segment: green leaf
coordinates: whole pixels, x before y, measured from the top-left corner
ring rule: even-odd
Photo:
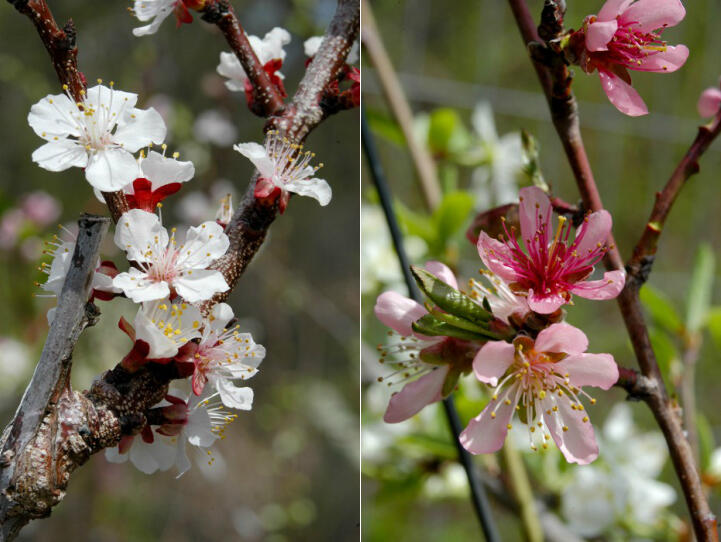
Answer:
[[[366,113],[369,126],[375,134],[384,139],[401,147],[405,147],[406,143],[405,137],[399,125],[388,115],[380,112],[376,110],[368,109]]]
[[[695,259],[694,267],[688,294],[688,300],[686,320],[686,326],[689,332],[696,333],[702,328],[706,321],[710,305],[712,292],[715,268],[715,258],[712,249],[708,244],[704,243],[699,246]]]
[[[683,325],[680,317],[670,300],[664,294],[647,283],[640,289],[640,298],[642,303],[649,311],[654,322],[667,331],[678,336],[683,330]]]
[[[400,202],[394,202],[394,208],[401,226],[405,234],[418,237],[424,240],[427,244],[432,246],[436,244],[438,237],[437,229],[431,217],[412,211]]]
[[[453,288],[424,269],[416,266],[411,266],[411,271],[419,287],[431,301],[432,301],[441,309],[453,315],[458,316],[475,323],[482,324],[491,320],[493,316],[480,305],[464,294]]]
[[[441,392],[442,397],[448,397],[454,390],[457,384],[462,372],[460,369],[452,365],[449,370],[448,374],[444,380]]]
[[[696,414],[696,425],[699,442],[700,465],[704,468],[709,464],[710,457],[715,448],[715,445],[712,428],[708,420],[701,412],[697,411]]]
[[[467,192],[460,191],[448,193],[444,196],[440,204],[433,214],[433,221],[435,225],[439,239],[445,244],[448,240],[462,228],[469,219],[469,215],[473,207],[474,201],[473,197]]]
[[[428,133],[428,144],[432,153],[437,156],[445,156],[459,152],[468,144],[469,138],[467,131],[463,124],[459,115],[455,110],[447,108],[441,108],[433,111],[430,116],[430,121]]]
[[[476,341],[486,341],[490,339],[498,339],[495,335],[490,332],[486,335],[457,328],[448,323],[437,319],[429,314],[427,314],[412,324],[412,329],[418,333],[428,336],[444,336],[451,337],[463,340]]]
[[[671,371],[671,366],[674,361],[679,359],[679,355],[676,346],[665,331],[659,329],[654,327],[649,327],[649,334],[652,346],[654,350],[661,373],[667,386],[672,387],[670,375]]]
[[[717,348],[721,349],[721,307],[713,307],[708,311],[707,316],[707,324],[712,338]]]
[[[457,316],[437,310],[434,310],[429,313],[439,320],[447,323],[455,327],[469,331],[483,334],[487,332],[487,328],[484,327]]]

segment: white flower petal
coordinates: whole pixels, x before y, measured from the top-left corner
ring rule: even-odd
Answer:
[[[153,281],[148,279],[147,275],[132,267],[129,272],[120,273],[112,280],[112,286],[120,290],[135,303],[139,303],[156,300],[163,299],[170,295],[170,290],[166,281]]]
[[[129,453],[120,454],[118,446],[113,446],[105,449],[105,458],[108,462],[117,464],[126,462],[129,458]]]
[[[189,161],[180,161],[171,158],[167,158],[155,151],[150,151],[147,158],[143,159],[140,165],[142,176],[151,181],[153,190],[170,183],[181,183],[189,181],[194,176],[195,172],[193,163]]]
[[[169,241],[168,233],[161,224],[157,215],[137,209],[133,209],[123,214],[118,222],[115,233],[114,242],[120,249],[126,251],[128,259],[143,263],[151,262],[146,253],[149,249],[157,252],[164,250]]]
[[[165,124],[161,116],[153,107],[145,110],[137,109],[131,109],[125,112],[124,116],[119,119],[117,130],[112,138],[114,142],[123,146],[123,148],[131,152],[135,152],[144,147],[148,146],[152,143],[159,144],[164,141],[167,131]]]
[[[199,269],[193,270],[192,274],[186,274],[174,281],[173,284],[178,294],[190,303],[194,303],[209,299],[215,294],[227,291],[229,287],[220,271],[212,270]]]
[[[218,379],[216,386],[223,404],[230,408],[245,410],[251,410],[254,395],[252,388],[246,387],[236,387],[233,383],[226,379]]]
[[[137,164],[135,158],[128,151],[118,148],[105,148],[107,149],[98,151],[91,155],[85,170],[86,179],[93,187],[105,192],[119,191],[126,185],[134,180],[137,169]]]
[[[202,269],[206,268],[213,262],[225,254],[229,246],[229,240],[222,227],[214,221],[208,221],[196,227],[189,228],[186,237],[186,241],[183,246],[179,249],[179,254],[177,262],[177,266],[187,269]]]
[[[32,155],[32,160],[44,169],[55,172],[67,170],[71,167],[86,167],[88,160],[86,149],[73,140],[65,139],[46,143],[34,151]]]
[[[213,308],[212,313],[212,318],[210,325],[212,329],[222,331],[234,317],[233,309],[226,303],[218,303]]]
[[[284,185],[284,189],[302,196],[308,196],[317,200],[321,206],[325,206],[330,202],[332,195],[332,191],[330,186],[325,180],[317,178],[310,178],[308,179],[296,180],[288,182]]]
[[[77,106],[64,94],[49,95],[33,105],[28,116],[28,123],[38,136],[50,141],[55,137],[64,138],[69,136],[80,137],[80,131],[77,124],[72,115],[79,115]]]
[[[152,322],[141,307],[137,314],[134,323],[136,334],[136,340],[142,340],[149,344],[150,349],[147,357],[151,359],[160,359],[173,357],[178,351],[178,346],[175,341],[169,338]]]
[[[234,149],[252,162],[263,178],[273,179],[274,174],[274,162],[268,155],[264,146],[254,142],[244,143],[234,145]]]

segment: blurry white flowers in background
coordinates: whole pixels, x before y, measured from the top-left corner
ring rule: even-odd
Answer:
[[[363,293],[372,293],[382,288],[403,292],[407,291],[403,281],[403,277],[400,266],[392,244],[383,212],[380,206],[363,203],[361,210],[361,233],[363,241],[361,257],[362,267],[361,271],[362,279],[361,289]],[[405,248],[411,261],[419,261],[427,251],[427,244],[417,236],[404,236]]]
[[[637,532],[656,527],[663,518],[666,508],[676,500],[675,488],[657,480],[668,457],[668,453],[663,436],[659,431],[641,433],[633,421],[631,407],[623,402],[614,406],[604,424],[601,434],[597,436],[600,448],[599,460],[592,465],[572,470],[572,479],[562,492],[562,512],[571,529],[583,536],[596,536],[617,525],[622,525]]]
[[[31,362],[29,349],[24,344],[17,340],[10,337],[4,337],[0,336],[0,390],[5,391],[13,390],[19,384],[25,380],[32,367]]]
[[[523,163],[523,152],[520,132],[512,132],[499,137],[497,132],[492,109],[488,102],[479,102],[474,109],[471,120],[477,141],[471,149],[466,159],[471,158],[479,164],[472,173],[470,188],[476,199],[476,209],[483,209],[517,201],[518,195],[518,179]]]

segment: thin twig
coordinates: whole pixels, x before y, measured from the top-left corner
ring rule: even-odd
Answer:
[[[624,289],[617,298],[642,374],[655,384],[643,398],[651,409],[665,437],[673,464],[680,481],[697,537],[702,541],[718,541],[718,536],[715,517],[709,508],[693,458],[693,452],[685,436],[681,422],[668,396],[650,340],[639,297],[639,290],[642,280],[636,280],[637,276],[645,278],[650,267],[650,260],[641,261],[637,274],[631,269]],[[508,0],[525,43],[531,52],[532,60],[549,103],[552,119],[564,147],[585,206],[594,211],[603,208],[581,137],[575,98],[570,88],[570,74],[562,59],[546,54],[548,63],[541,62],[538,48],[543,46],[527,6],[525,0]],[[622,261],[613,240],[609,237],[609,250],[604,263],[608,269],[621,269]],[[545,10],[554,10],[558,2],[547,0]],[[699,144],[696,159],[706,147]]]
[[[317,52],[309,66],[292,100],[279,117],[271,117],[268,124],[269,128],[280,130],[294,141],[301,141],[328,116],[319,101],[323,90],[343,67],[350,48],[357,37],[360,13],[359,0],[339,0],[336,12]],[[227,253],[215,263],[213,268],[221,271],[230,287],[228,292],[217,295],[209,302],[203,305],[204,311],[226,298],[262,244],[268,229],[276,217],[277,205],[268,206],[254,197],[254,188],[257,173],[248,187],[240,205],[225,230],[231,242]]]
[[[252,86],[251,110],[261,117],[267,117],[278,113],[284,105],[282,96],[265,71],[250,43],[246,34],[237,17],[229,0],[206,0],[202,13],[201,18],[206,21],[217,26],[226,39],[231,49],[240,62]]]
[[[369,56],[371,63],[375,66],[379,81],[388,106],[399,125],[405,137],[406,143],[412,158],[412,162],[423,195],[427,210],[432,211],[437,207],[441,200],[441,191],[437,176],[435,163],[425,147],[416,140],[413,127],[413,114],[384,45],[377,28],[370,4],[367,0],[363,0],[363,17],[361,33],[362,43]]]

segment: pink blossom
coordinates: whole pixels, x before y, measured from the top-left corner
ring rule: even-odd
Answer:
[[[61,207],[58,201],[52,196],[46,192],[42,191],[35,191],[28,194],[23,198],[22,209],[27,219],[31,221],[41,228],[55,222],[61,214]]]
[[[612,104],[623,113],[630,116],[640,116],[648,113],[645,103],[631,85],[631,80],[628,70],[669,73],[679,69],[687,59],[690,50],[684,45],[670,46],[660,38],[665,28],[677,25],[685,16],[685,10],[680,0],[607,0],[597,15],[587,17],[582,28],[571,39],[584,39],[585,48],[579,56],[582,69],[588,73],[598,70],[602,86]]]
[[[580,388],[592,386],[607,390],[618,380],[618,367],[610,354],[587,354],[588,340],[582,331],[566,323],[557,323],[541,331],[535,341],[529,337],[518,336],[512,344],[499,341],[488,342],[480,349],[473,362],[473,369],[477,379],[494,387],[492,398],[484,410],[470,422],[459,438],[462,444],[469,452],[476,454],[495,452],[501,448],[511,424],[514,412],[518,411],[524,423],[528,425],[531,448],[535,451],[539,445],[545,449],[551,437],[568,461],[586,465],[596,459],[598,451],[593,429],[580,397],[585,395],[593,405],[596,401]]]
[[[385,423],[399,423],[413,416],[427,405],[442,399],[442,388],[452,366],[448,363],[439,365],[426,363],[423,359],[426,351],[442,348],[445,342],[449,348],[454,345],[461,346],[468,342],[446,337],[427,337],[414,333],[411,324],[429,312],[418,302],[394,292],[383,292],[378,298],[374,310],[378,319],[397,334],[398,341],[378,348],[381,352],[381,363],[388,364],[395,370],[389,377],[379,378],[379,381],[387,381],[396,376],[400,377],[400,382],[406,382],[401,391],[393,394],[384,416]],[[457,282],[451,270],[440,262],[427,262],[426,269],[451,286],[457,289]],[[468,364],[471,360],[474,350],[467,359]],[[395,383],[390,381],[389,386]]]
[[[527,252],[522,250],[516,236],[515,228],[505,229],[508,239],[496,240],[481,231],[477,245],[479,254],[485,265],[500,278],[509,283],[515,294],[526,293],[530,310],[542,314],[551,314],[571,300],[571,293],[588,299],[603,300],[615,298],[622,291],[625,281],[625,272],[621,270],[607,271],[602,279],[593,281],[585,280],[592,274],[594,267],[604,256],[607,250],[606,241],[611,230],[612,217],[605,209],[587,215],[576,233],[575,239],[570,241],[571,225],[566,223],[566,217],[558,217],[559,225],[552,237],[552,205],[547,195],[539,187],[528,187],[521,190],[519,208],[521,236]]]
[[[700,116],[705,118],[715,116],[721,108],[721,79],[717,87],[710,87],[703,91],[697,103],[697,108]]]
[[[470,364],[481,343],[442,336],[427,337],[413,331],[412,324],[429,312],[424,306],[411,299],[392,291],[383,293],[378,297],[375,307],[375,314],[380,321],[393,330],[394,339],[387,345],[379,346],[381,362],[392,367],[395,371],[387,377],[382,377],[378,381],[387,381],[389,386],[404,383],[403,389],[392,396],[383,420],[388,423],[398,423],[410,418],[427,405],[440,400],[452,390],[453,381],[448,379],[470,371]],[[455,289],[458,289],[457,280],[451,270],[441,262],[431,261],[425,264],[425,269]],[[495,293],[485,289],[483,293],[493,308],[499,307],[505,315],[516,311],[511,306],[513,300],[497,298]],[[525,300],[516,297],[516,309],[525,313]]]

